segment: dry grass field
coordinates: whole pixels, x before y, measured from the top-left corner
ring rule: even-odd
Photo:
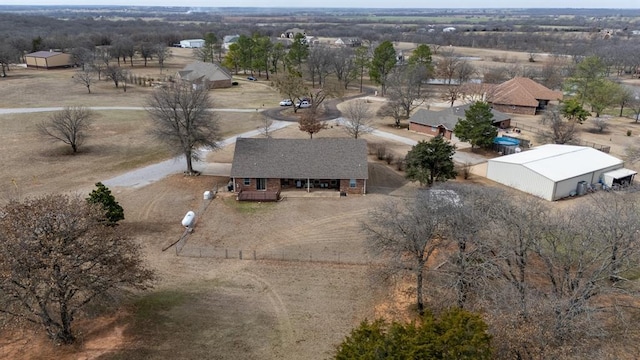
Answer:
[[[367,265],[330,262],[221,259],[177,256],[174,248],[162,249],[177,240],[184,232],[180,222],[186,211],[203,207],[202,193],[217,184],[225,184],[228,179],[205,176],[193,177],[174,175],[140,189],[118,188],[111,189],[124,208],[126,219],[120,227],[143,246],[146,261],[160,276],[154,290],[123,299],[123,305],[105,314],[96,309],[77,323],[79,343],[71,347],[53,346],[43,335],[28,328],[18,331],[6,323],[0,330],[0,358],[55,359],[326,359],[347,333],[364,319],[385,315],[394,307],[376,284],[371,282]],[[199,216],[194,232],[187,240],[186,248],[213,247],[263,252],[294,251],[307,254],[331,251],[366,261],[360,223],[366,219],[368,210],[391,197],[411,196],[417,188],[393,169],[371,158],[369,195],[343,198],[288,198],[278,203],[239,204],[223,190]],[[0,204],[12,199],[52,192],[73,192],[85,197],[95,183],[136,168],[169,158],[170,154],[148,136],[148,117],[144,111],[97,111],[95,130],[80,154],[71,156],[65,146],[45,141],[37,134],[36,125],[47,118],[48,113],[0,115]],[[0,80],[0,108],[40,107],[73,105],[142,107],[152,88],[130,86],[125,94],[108,82],[100,82],[91,94],[72,81],[73,70],[40,71],[13,68],[8,78]],[[216,108],[256,109],[277,106],[280,97],[267,81],[250,82],[238,75],[239,86],[211,92]],[[220,112],[219,116],[224,137],[258,128],[261,115],[252,112]],[[173,73],[191,60],[191,49],[172,49],[174,56],[161,74],[157,67],[142,68],[137,62],[132,70],[141,76],[159,77]],[[635,138],[640,131],[626,120],[620,120],[607,134],[592,134],[598,143],[607,139],[620,152],[627,137],[619,135],[631,127]],[[379,129],[418,140],[426,139],[422,135],[393,127],[391,119],[375,119]],[[231,163],[234,146],[228,146],[207,156],[209,162]],[[379,143],[398,155],[406,154],[410,147],[366,135],[367,141]],[[307,137],[293,125],[275,133],[275,137]],[[341,128],[333,124],[316,136],[346,136]],[[537,118],[515,120],[536,124]],[[379,107],[381,102],[372,101],[372,107]],[[409,305],[401,303],[400,313]],[[438,101],[433,106],[444,106]]]

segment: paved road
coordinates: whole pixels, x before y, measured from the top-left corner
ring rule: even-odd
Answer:
[[[183,172],[186,168],[186,161],[183,155],[155,164],[131,171],[110,179],[103,181],[104,184],[111,187],[115,186],[139,188],[160,180],[168,175]],[[201,162],[194,162],[193,167],[206,175],[225,176],[230,176],[231,164],[220,164]],[[237,138],[249,137],[253,137],[260,134],[259,130],[253,130],[225,139],[219,143],[221,148],[235,143]],[[295,124],[291,122],[273,121],[272,130],[280,129]],[[201,151],[203,158],[207,151]]]
[[[39,108],[0,108],[0,115],[5,114],[33,113],[42,112],[50,112],[59,111],[65,109],[62,107],[43,107]],[[86,107],[89,109],[98,111],[103,110],[127,110],[134,111],[145,110],[145,107],[119,107],[116,106],[112,107]],[[263,111],[260,109],[213,109],[214,112],[231,112],[252,113],[258,111]]]

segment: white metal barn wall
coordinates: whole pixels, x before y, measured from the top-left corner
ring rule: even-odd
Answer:
[[[594,172],[589,172],[589,173],[578,176],[572,178],[566,179],[561,180],[556,183],[556,188],[552,198],[547,200],[557,200],[571,195],[571,193],[577,191],[577,186],[579,181],[585,181],[589,184],[591,184],[593,178]]]
[[[589,184],[594,184],[598,183],[602,174],[610,171],[618,169],[623,167],[623,164],[617,164],[612,166],[595,171],[576,177],[559,181],[556,186],[556,190],[554,195],[553,200],[556,200],[570,195],[571,191],[575,191],[577,189],[577,185],[579,181],[585,181]]]
[[[555,182],[527,168],[521,164],[498,162],[489,160],[487,167],[487,178],[502,184],[533,195],[552,201],[555,187]]]

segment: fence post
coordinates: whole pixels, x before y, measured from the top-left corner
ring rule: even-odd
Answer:
[[[225,259],[228,259],[228,249],[225,249]]]
[[[253,260],[257,260],[256,255],[256,251],[254,248],[253,253]]]
[[[239,259],[242,260],[242,250],[239,250]]]

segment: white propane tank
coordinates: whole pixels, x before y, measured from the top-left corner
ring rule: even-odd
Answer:
[[[188,211],[184,217],[182,221],[182,225],[185,227],[190,227],[192,226],[195,219],[195,213],[192,211]]]
[[[203,195],[203,198],[204,200],[208,200],[212,199],[212,192],[210,191],[205,191]]]

